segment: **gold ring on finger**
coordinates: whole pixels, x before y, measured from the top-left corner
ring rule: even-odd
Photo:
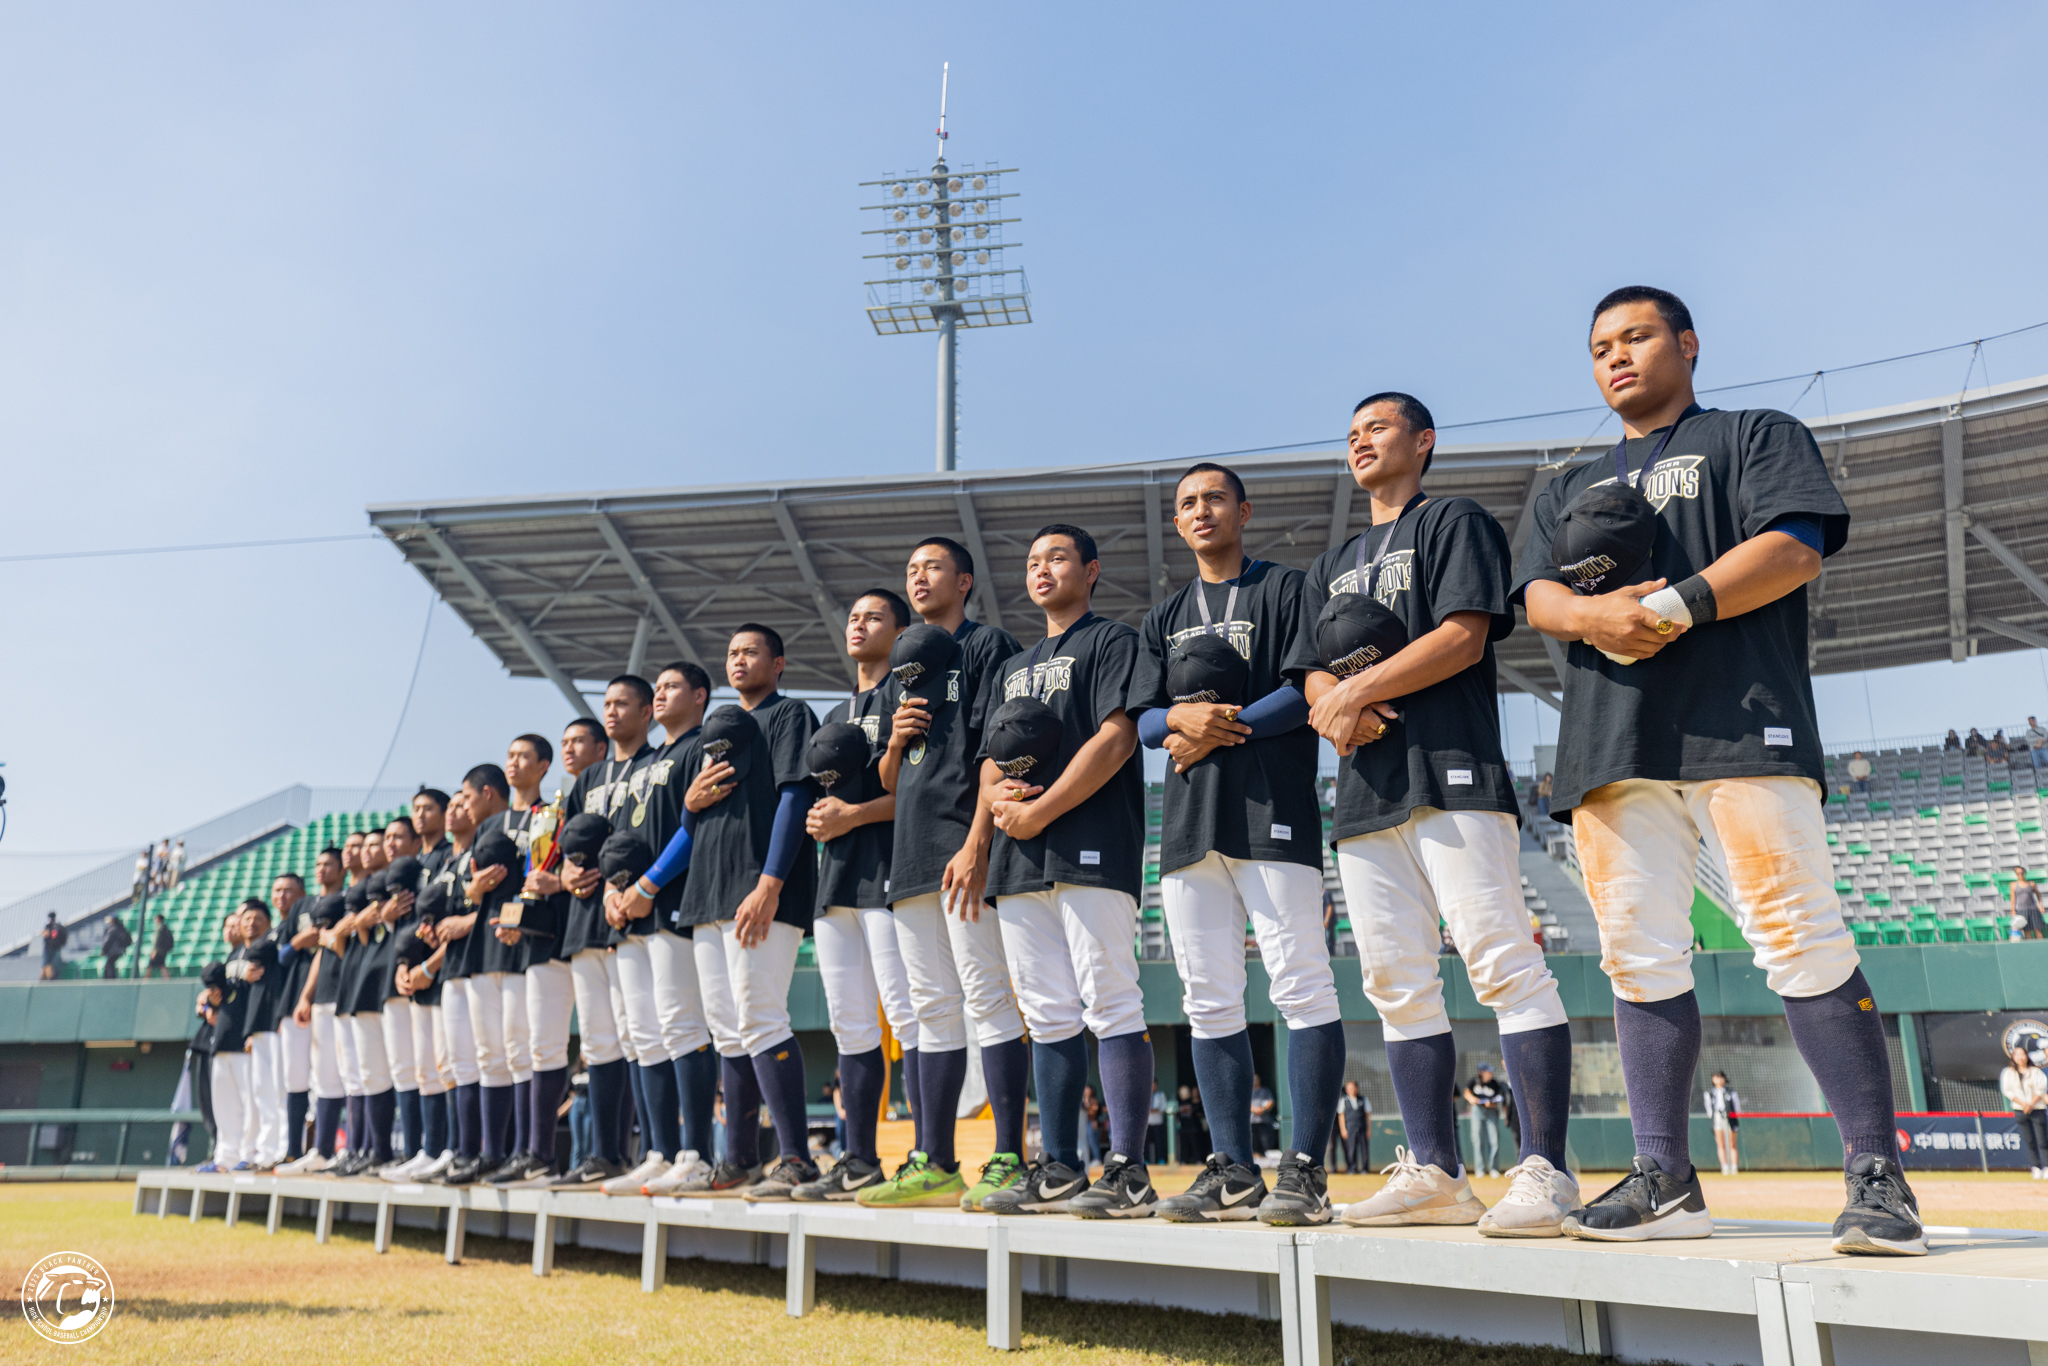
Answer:
[[[1659,635],[1669,635],[1673,629],[1673,624],[1670,620],[1660,619],[1654,624],[1654,628]]]

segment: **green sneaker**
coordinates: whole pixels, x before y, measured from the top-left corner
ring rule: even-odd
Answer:
[[[1024,1167],[1019,1155],[1010,1153],[995,1153],[985,1165],[977,1182],[960,1197],[960,1208],[967,1211],[979,1211],[983,1197],[1018,1184],[1023,1179]]]
[[[856,1197],[859,1204],[865,1207],[897,1208],[931,1205],[956,1205],[966,1186],[958,1170],[949,1172],[935,1166],[924,1152],[911,1152],[909,1159],[891,1180],[861,1190]]]

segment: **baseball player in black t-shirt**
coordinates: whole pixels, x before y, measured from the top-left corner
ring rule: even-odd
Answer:
[[[1137,900],[1143,885],[1143,779],[1135,726],[1125,707],[1139,640],[1133,627],[1093,615],[1089,601],[1101,568],[1093,537],[1078,527],[1053,523],[1034,536],[1026,564],[1026,591],[1044,614],[1045,639],[1001,668],[1004,701],[984,738],[983,789],[995,826],[988,880],[1020,1006],[1030,1029],[1045,1152],[1035,1157],[1022,1182],[984,1197],[982,1210],[1009,1215],[1061,1208],[1089,1218],[1149,1216],[1157,1198],[1142,1160],[1154,1072],[1135,951]],[[1076,1146],[1078,1109],[1088,1070],[1083,1028],[1095,1033],[1112,1141],[1099,1181],[1084,1191],[1087,1171]],[[1013,756],[1007,745],[1014,728],[1029,755]]]
[[[418,1181],[439,1177],[455,1160],[449,1140],[454,1128],[455,1078],[446,1033],[446,1022],[440,983],[429,974],[422,974],[417,984],[408,984],[412,964],[406,973],[395,973],[397,990],[411,1002],[412,1045],[421,1123],[416,1134],[408,1135],[408,1143],[418,1148],[411,1160],[385,1178],[400,1181]],[[448,796],[437,789],[422,787],[412,798],[412,823],[418,837],[421,874],[415,898],[437,879],[454,852],[446,831]],[[431,926],[422,924],[416,908],[408,918],[421,951],[431,951],[436,943]]]
[[[480,1169],[471,1179],[488,1179],[497,1176],[519,1152],[526,1125],[517,1117],[525,1091],[517,1089],[528,1065],[522,954],[516,944],[507,945],[496,935],[500,904],[514,893],[500,891],[513,875],[510,866],[496,862],[480,868],[472,864],[463,890],[464,912],[448,930],[462,944],[460,972],[479,1073]],[[476,821],[476,842],[501,829],[512,792],[503,767],[489,763],[474,766],[464,778],[462,788],[470,816]]]
[[[258,898],[247,898],[239,908],[241,942],[225,963],[230,979],[244,990],[242,1051],[246,1056],[240,1084],[243,1144],[249,1169],[268,1171],[279,1165],[284,1144],[283,1096],[277,1086],[278,1046],[275,1008],[283,978],[268,905]]]
[[[317,932],[311,926],[304,882],[297,872],[284,872],[272,880],[271,903],[274,912],[272,936],[279,949],[283,979],[278,985],[274,1002],[279,1043],[273,1084],[285,1103],[285,1148],[279,1162],[287,1165],[303,1156],[311,1077],[311,1030],[297,1019],[295,1009],[310,972],[312,954],[317,945]]]
[[[1736,917],[1770,986],[1782,996],[1796,1046],[1820,1084],[1844,1141],[1849,1202],[1833,1228],[1836,1252],[1917,1255],[1927,1250],[1915,1200],[1898,1162],[1887,1049],[1878,1011],[1835,892],[1824,828],[1823,756],[1808,672],[1806,585],[1847,538],[1849,515],[1808,428],[1782,412],[1701,410],[1691,379],[1700,346],[1686,305],[1666,291],[1634,286],[1612,292],[1596,307],[1589,340],[1597,384],[1625,430],[1614,451],[1562,471],[1539,495],[1517,580],[1532,627],[1567,643],[1553,813],[1570,812],[1587,893],[1599,920],[1638,1157],[1630,1176],[1591,1203],[1566,1231],[1601,1240],[1705,1236],[1713,1231],[1689,1152],[1687,1121],[1701,1034],[1690,961],[1694,866],[1700,843],[1728,871]]]
[[[346,1093],[336,1049],[334,1025],[335,985],[339,970],[335,928],[344,913],[341,894],[345,875],[341,849],[331,846],[320,851],[315,861],[315,887],[311,895],[295,905],[293,944],[304,969],[293,998],[293,1020],[309,1037],[308,1075],[315,1143],[302,1155],[279,1170],[284,1175],[314,1174],[326,1170],[335,1158],[335,1143]]]
[[[387,825],[383,840],[388,863],[382,912],[383,932],[371,972],[380,1004],[379,1015],[393,1083],[399,1140],[394,1146],[395,1163],[378,1173],[387,1179],[411,1171],[422,1141],[423,1125],[421,1063],[432,1070],[431,1050],[423,1060],[416,1047],[422,1023],[431,1026],[408,994],[401,991],[396,980],[398,938],[413,921],[416,896],[427,875],[420,857],[424,846],[411,816],[400,816]]]
[[[1433,421],[1424,405],[1405,394],[1379,393],[1353,411],[1348,468],[1369,497],[1372,528],[1317,559],[1307,575],[1301,627],[1288,667],[1304,677],[1313,725],[1341,756],[1331,832],[1368,997],[1382,1018],[1387,1054],[1408,1140],[1386,1185],[1342,1216],[1350,1224],[1479,1224],[1482,1234],[1553,1238],[1580,1201],[1564,1152],[1570,1088],[1570,1034],[1556,982],[1528,932],[1519,869],[1519,812],[1501,744],[1492,642],[1513,630],[1507,540],[1498,522],[1470,498],[1430,498],[1421,487],[1436,443]],[[1457,1060],[1438,967],[1446,925],[1480,1002],[1494,1011],[1510,1076],[1525,1102],[1522,1157],[1505,1198],[1491,1212],[1474,1196],[1459,1160],[1452,1106]],[[1356,650],[1346,630],[1363,619],[1378,631]]]
[[[902,1028],[889,1016],[903,1050],[904,1092],[912,1111],[916,1139],[910,1159],[890,1181],[861,1193],[861,1203],[882,1206],[951,1203],[974,1210],[986,1196],[1022,1178],[1029,1058],[996,916],[984,903],[994,818],[979,801],[982,732],[1001,700],[999,667],[1020,650],[1016,639],[998,626],[968,619],[964,610],[976,580],[971,552],[947,537],[928,537],[913,548],[906,568],[906,595],[922,622],[899,638],[891,661],[911,647],[883,691],[893,706],[887,746],[877,765],[877,777],[896,798],[887,889],[915,1027]],[[979,1053],[994,1120],[996,1149],[973,1185],[967,1186],[954,1158],[954,1129],[967,1063],[970,1026]]]
[[[354,940],[345,969],[350,968],[337,1009],[346,1018],[352,1038],[361,1087],[364,1130],[360,1141],[352,1141],[360,1159],[349,1175],[365,1175],[392,1162],[391,1144],[397,1112],[397,1097],[382,1013],[384,998],[384,949],[393,932],[385,916],[389,895],[385,873],[390,863],[383,831],[367,831],[362,846],[364,902],[351,921]]]
[[[1160,1217],[1187,1222],[1260,1218],[1276,1224],[1321,1224],[1330,1219],[1322,1154],[1335,1112],[1345,1053],[1341,1011],[1323,932],[1321,822],[1314,788],[1317,749],[1306,700],[1284,672],[1303,607],[1301,571],[1245,557],[1242,538],[1253,511],[1238,475],[1207,462],[1184,473],[1173,495],[1175,527],[1198,561],[1199,577],[1146,614],[1129,701],[1144,744],[1168,750],[1171,763],[1164,779],[1160,893],[1190,1025],[1196,1077],[1211,1115],[1212,1154],[1187,1193],[1161,1201]],[[1246,1020],[1245,924],[1251,924],[1270,980],[1270,998],[1284,1019],[1294,1130],[1270,1198],[1256,1166],[1249,1121],[1253,1062]]]
[[[481,1070],[470,1003],[469,956],[475,944],[480,913],[468,900],[468,889],[475,876],[471,860],[478,826],[471,807],[470,788],[466,785],[451,796],[446,813],[446,829],[450,839],[450,853],[435,878],[442,886],[443,916],[434,926],[435,951],[421,967],[440,985],[442,1022],[454,1081],[454,1161],[433,1180],[450,1185],[468,1185],[487,1172],[482,1163],[482,1133]]]

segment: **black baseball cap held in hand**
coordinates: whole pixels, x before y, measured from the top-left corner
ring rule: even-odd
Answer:
[[[738,758],[748,752],[760,736],[759,725],[746,710],[735,704],[727,704],[712,711],[703,721],[699,743],[704,754],[716,761],[737,765]]]
[[[1175,703],[1215,703],[1243,705],[1249,684],[1249,663],[1224,636],[1205,631],[1176,644],[1168,656],[1167,681],[1169,694]]]
[[[596,864],[605,841],[612,832],[610,824],[604,817],[586,812],[575,816],[564,824],[558,843],[565,862],[584,869]]]
[[[417,856],[403,856],[390,864],[382,873],[385,880],[384,894],[388,896],[403,891],[414,891],[418,886],[425,866]]]
[[[399,931],[394,941],[394,959],[408,967],[418,967],[430,957],[435,949],[419,937],[416,925],[407,925]]]
[[[655,853],[644,840],[627,831],[615,831],[605,839],[598,860],[600,870],[606,882],[614,888],[622,890],[636,882],[655,862]]]
[[[811,778],[828,789],[855,777],[866,768],[873,758],[873,748],[863,728],[845,721],[822,726],[809,741],[805,758],[806,768]]]
[[[1552,540],[1552,560],[1568,587],[1582,595],[1597,595],[1638,581],[1655,544],[1658,518],[1651,502],[1632,485],[1610,480],[1587,488],[1573,498],[1559,518]]]
[[[1063,726],[1058,716],[1044,702],[1022,696],[1003,703],[992,716],[986,734],[986,751],[1006,777],[1028,780],[1037,785],[1049,783],[1053,777],[1050,767],[1061,746]]]
[[[200,980],[204,988],[225,990],[229,986],[225,962],[216,961],[206,965],[202,971]]]
[[[1322,668],[1342,679],[1392,656],[1409,643],[1409,634],[1403,621],[1377,599],[1355,592],[1344,592],[1331,597],[1318,616],[1314,634]]]
[[[474,847],[472,866],[477,873],[492,866],[501,866],[511,870],[519,869],[524,859],[515,840],[501,828],[494,827],[478,837]]]
[[[451,888],[447,882],[436,878],[418,893],[415,904],[415,911],[420,922],[424,924],[432,924],[452,913],[451,900]]]
[[[889,660],[891,677],[903,691],[930,699],[935,696],[937,686],[947,675],[960,649],[951,633],[944,628],[920,623],[901,632],[892,645]]]

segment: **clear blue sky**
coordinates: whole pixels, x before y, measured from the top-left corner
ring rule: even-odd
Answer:
[[[1703,384],[1808,371],[1980,336],[2048,318],[2042,9],[2038,5],[1609,7],[1017,6],[954,14],[936,38],[904,7],[413,5],[10,5],[0,18],[0,403],[6,553],[360,532],[365,503],[418,496],[511,493],[925,469],[931,459],[931,352],[925,340],[875,338],[862,315],[860,181],[929,162],[940,61],[953,61],[954,158],[1014,165],[1037,323],[964,342],[961,459],[970,468],[1173,456],[1335,436],[1359,393],[1392,386],[1423,394],[1445,424],[1595,402],[1581,341],[1589,302],[1616,283],[1657,282],[1688,296],[1704,334]],[[29,855],[130,845],[290,783],[366,784],[391,740],[427,607],[427,589],[385,546],[369,541],[288,549],[0,566],[8,607],[0,728],[12,823],[0,852],[0,899],[31,890],[79,862]],[[558,728],[567,710],[545,685],[511,681],[443,609],[386,782],[451,781],[518,730]],[[2048,706],[2037,655],[1876,675],[1821,685],[1824,726],[1840,738],[2004,721]],[[1835,411],[1950,392],[1964,382],[1960,353],[1830,381]],[[2048,373],[2047,332],[1985,349],[1992,382]],[[1584,436],[1579,417],[1493,433]],[[1526,700],[1509,704],[1511,744],[1531,743]]]

